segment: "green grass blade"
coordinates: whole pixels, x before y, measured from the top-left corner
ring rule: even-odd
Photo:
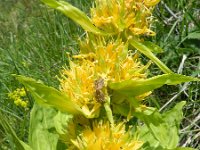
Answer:
[[[10,125],[7,120],[1,112],[0,110],[0,124],[3,128],[5,130],[6,134],[11,136],[16,147],[16,150],[32,150],[29,145],[28,145],[22,141],[18,138],[15,132]]]
[[[179,84],[183,82],[198,81],[200,81],[199,79],[191,77],[178,74],[162,74],[164,75],[159,75],[148,79],[132,80],[128,80],[116,83],[109,83],[109,88],[110,88],[115,91],[124,95],[133,96],[137,96],[146,92],[151,91],[160,87],[166,84],[169,85],[174,85]]]
[[[66,112],[73,114],[75,114],[79,113],[78,108],[75,103],[74,103],[70,100],[68,96],[52,87],[49,87],[45,85],[40,82],[34,80],[34,79],[27,77],[19,75],[14,75],[17,79],[19,81],[28,89],[33,96],[36,101],[40,104],[41,104],[53,107],[61,111]]]
[[[67,2],[63,1],[49,0],[40,0],[49,6],[53,8],[58,10],[64,14],[75,22],[81,26],[82,26],[82,28],[89,32],[91,32],[97,34],[102,34],[106,35],[107,33],[104,32],[93,25],[93,23],[92,23],[90,18],[83,12],[77,8],[73,6]]]
[[[153,50],[149,47],[141,42],[134,40],[136,39],[131,39],[130,42],[130,44],[146,56],[154,62],[164,73],[173,73],[168,67],[155,56],[155,55],[151,52],[155,50]]]

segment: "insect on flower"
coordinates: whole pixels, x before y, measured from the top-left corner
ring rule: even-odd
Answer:
[[[103,103],[101,102],[105,102],[105,96],[102,90],[104,86],[104,79],[101,78],[97,80],[96,79],[94,84],[95,90],[95,97],[97,101]]]

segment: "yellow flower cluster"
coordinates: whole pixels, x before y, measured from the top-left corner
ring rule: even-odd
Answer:
[[[152,21],[152,11],[154,7],[160,0],[96,0],[96,5],[91,10],[91,15],[94,25],[108,32],[118,33],[124,31],[133,35],[141,35],[145,34],[154,36],[155,34],[153,31],[149,29]]]
[[[13,100],[15,105],[20,106],[24,108],[27,108],[28,104],[28,101],[25,99],[26,93],[24,89],[25,88],[17,88],[16,90],[8,94],[8,97]]]
[[[98,115],[99,109],[101,105],[101,104],[96,101],[94,95],[95,91],[94,87],[95,75],[94,63],[87,60],[83,60],[81,63],[81,65],[79,64],[77,64],[71,61],[70,64],[70,70],[66,69],[61,72],[62,76],[60,79],[61,92],[62,91],[68,94],[71,99],[72,100],[80,107],[86,117],[91,118],[96,117],[93,115]]]
[[[83,113],[86,117],[91,118],[98,117],[101,107],[108,97],[110,97],[108,90],[108,82],[117,82],[134,79],[132,80],[143,79],[147,77],[144,71],[143,67],[147,67],[142,65],[141,65],[138,59],[137,55],[133,55],[128,49],[128,45],[124,43],[119,40],[113,42],[112,41],[107,44],[102,44],[98,46],[91,52],[87,54],[81,54],[74,56],[74,62],[70,61],[70,69],[64,69],[61,74],[60,83],[60,87],[63,92],[70,96],[71,99],[79,106]],[[136,98],[142,99],[148,95],[138,97]]]
[[[146,76],[143,72],[139,72],[139,70],[142,66],[138,60],[138,59],[137,55],[132,56],[131,51],[128,51],[128,46],[122,42],[120,42],[118,41],[109,43],[105,46],[99,46],[96,50],[96,72],[97,72],[108,81],[115,82],[119,82],[125,80],[143,78],[147,77]]]
[[[120,123],[113,126],[111,126],[109,122],[104,123],[101,121],[99,122],[94,122],[91,129],[91,127],[87,126],[77,138],[71,141],[73,144],[73,146],[71,146],[71,149],[74,149],[74,146],[79,149],[96,150],[137,150],[142,146],[143,142],[136,139],[138,138],[131,136],[130,132],[125,130],[125,125],[124,123]]]

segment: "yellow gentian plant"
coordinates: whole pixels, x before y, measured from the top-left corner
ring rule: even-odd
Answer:
[[[31,78],[15,75],[18,80],[25,86],[32,95],[36,101],[31,112],[29,139],[29,146],[23,144],[24,149],[43,150],[49,149],[56,150],[69,149],[74,150],[78,149],[83,150],[192,150],[192,148],[184,148],[178,147],[179,138],[178,137],[179,125],[183,117],[182,110],[185,102],[181,102],[169,111],[162,114],[155,108],[144,105],[143,101],[156,89],[164,85],[175,85],[184,82],[195,81],[199,81],[199,79],[174,73],[152,53],[160,48],[156,45],[143,39],[144,36],[154,36],[155,32],[152,31],[151,26],[153,19],[152,12],[155,6],[161,0],[95,0],[90,12],[90,17],[80,10],[67,2],[54,0],[41,0],[47,5],[61,12],[78,24],[85,30],[86,35],[84,40],[80,41],[80,54],[70,57],[69,67],[61,70],[59,78],[60,84],[59,90],[47,86]],[[159,75],[152,77],[148,77],[148,67],[154,62],[160,68],[164,74]],[[143,64],[140,60],[141,53],[150,59],[147,64]]]

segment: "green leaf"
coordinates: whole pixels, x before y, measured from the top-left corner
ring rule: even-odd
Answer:
[[[28,89],[34,98],[39,104],[53,107],[61,111],[66,112],[73,114],[77,114],[79,113],[79,109],[77,105],[71,101],[67,95],[59,91],[52,87],[49,87],[45,85],[40,82],[34,80],[34,79],[27,77],[26,77],[19,75],[14,75],[17,79],[19,81]]]
[[[199,39],[200,41],[200,32],[192,32],[194,33],[189,33],[187,37],[189,38],[187,39]]]
[[[173,108],[167,112],[160,114],[157,110],[149,108],[146,109],[148,110],[136,109],[135,116],[137,116],[137,117],[145,122],[145,125],[140,127],[139,133],[140,135],[141,140],[147,143],[148,143],[149,147],[154,147],[155,150],[157,146],[158,147],[163,147],[164,149],[168,149],[172,150],[176,149],[176,148],[178,144],[179,138],[178,134],[179,128],[180,123],[183,117],[182,110],[182,108],[185,104],[185,102],[180,102]]]
[[[157,125],[164,122],[162,117],[161,115],[156,108],[152,107],[143,108],[139,107],[135,109],[134,115],[141,120],[145,122],[146,125],[151,124]]]
[[[189,33],[188,36],[184,37],[181,41],[182,42],[178,42],[180,43],[175,47],[179,47],[185,40],[190,39],[195,39],[200,40],[200,32],[191,32],[193,33]],[[188,52],[188,47],[187,50]],[[181,49],[182,49],[182,48],[181,47]]]
[[[176,148],[171,150],[197,150],[197,149],[186,147],[180,147]]]
[[[12,128],[8,122],[6,117],[1,113],[1,110],[0,112],[0,124],[3,128],[6,133],[6,134],[11,136],[14,143],[16,147],[16,150],[32,150],[32,148],[27,144],[20,140],[17,136],[15,132]]]
[[[64,14],[78,24],[82,26],[82,28],[89,32],[90,32],[97,34],[101,34],[106,35],[109,33],[106,33],[94,26],[90,18],[83,12],[77,8],[73,6],[67,2],[63,1],[49,0],[40,0],[49,6],[53,8],[58,10]]]
[[[54,125],[57,132],[57,133],[62,134],[66,134],[66,131],[69,120],[70,120],[74,117],[72,115],[61,113],[63,112],[58,111],[58,112],[53,118]]]
[[[144,143],[140,150],[168,150],[170,149],[166,149],[162,147],[159,145],[158,144],[160,143],[156,143],[152,144],[152,142],[150,146],[149,142],[145,142],[147,143]],[[154,146],[151,146],[152,145]]]
[[[107,117],[111,124],[112,124],[113,126],[114,122],[112,111],[110,105],[110,99],[111,98],[107,97],[107,101],[104,103],[104,107],[106,111]]]
[[[163,51],[163,49],[157,45],[149,41],[145,41],[141,44],[143,44],[150,49],[151,49],[152,52],[157,53],[162,53]]]
[[[50,132],[49,130],[52,128],[53,128],[53,120],[52,122],[53,117],[55,114],[55,110],[54,110],[51,108],[40,107],[35,103],[33,108],[32,109],[30,117],[30,121],[29,138],[29,142],[31,146],[34,150],[42,150],[47,149],[52,150],[56,150],[58,140],[59,136],[57,133]]]
[[[154,62],[164,73],[173,73],[168,67],[155,56],[155,55],[151,52],[156,50],[152,50],[152,49],[151,45],[150,47],[147,46],[149,45],[138,41],[134,39],[130,39],[129,42],[130,40],[130,44],[146,56]]]
[[[137,96],[147,92],[151,91],[160,87],[166,84],[169,85],[174,85],[179,84],[183,82],[198,81],[200,81],[199,79],[187,76],[171,73],[173,74],[166,74],[160,75],[147,79],[128,80],[123,81],[115,83],[108,83],[109,88],[117,92],[118,93],[131,97],[133,96]]]
[[[160,145],[162,145],[162,147],[167,148],[169,149],[174,148],[178,145],[179,138],[178,133],[178,129],[173,125],[171,125],[167,123],[163,123],[158,125],[150,124],[149,123],[149,127],[154,137],[159,141]]]
[[[130,110],[130,106],[124,103],[120,104],[112,104],[113,108],[113,113],[116,114],[121,114],[123,116],[128,116],[128,114]]]
[[[170,123],[174,122],[177,126],[178,127],[179,127],[179,123],[180,125],[182,118],[183,120],[183,115],[182,110],[183,106],[187,103],[185,101],[181,101],[183,102],[178,102],[180,103],[176,104],[174,108],[164,113],[162,116],[165,120],[166,122]]]
[[[40,106],[36,103],[35,103],[32,109],[30,117],[30,121],[29,138],[29,142],[31,146],[34,150],[42,150],[46,149],[51,150],[56,150],[59,143],[59,134],[63,134],[67,132],[66,129],[68,122],[72,117],[71,115],[62,113],[52,108],[47,108]],[[59,120],[62,118],[64,120]]]

